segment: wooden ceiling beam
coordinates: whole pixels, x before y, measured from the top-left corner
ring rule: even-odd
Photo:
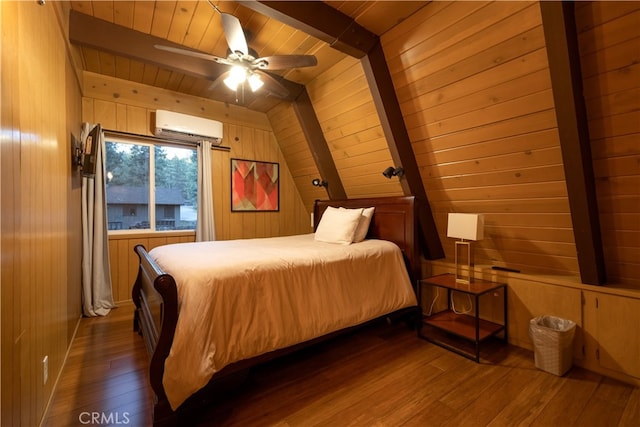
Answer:
[[[223,73],[228,71],[229,67],[203,58],[189,57],[187,61],[183,55],[156,49],[154,45],[161,45],[185,49],[185,46],[157,37],[137,31],[72,10],[70,10],[69,39],[72,44],[90,48],[157,66],[164,69],[182,73],[198,78],[214,81]],[[278,75],[270,73],[272,77],[282,84],[290,92],[286,97],[277,97],[286,101],[293,101],[301,92],[304,86],[285,79]],[[244,94],[245,104],[249,104],[256,98],[264,95],[248,91]],[[226,99],[217,100],[225,103]]]
[[[347,199],[347,196],[334,162],[322,129],[306,89],[303,91],[293,103],[294,110],[297,116],[307,140],[309,147],[322,179],[327,182],[327,192],[330,199],[334,200]]]
[[[240,1],[239,3],[248,8],[306,33],[329,44],[333,48],[356,58],[362,58],[369,52],[378,41],[378,36],[358,24],[350,17],[320,1]]]
[[[228,68],[214,62],[199,58],[190,58],[186,62],[184,56],[154,48],[156,44],[179,48],[186,48],[181,45],[118,25],[76,11],[71,9],[69,24],[69,39],[72,44],[91,48],[101,51],[151,64],[174,71],[184,73],[194,77],[214,80]]]
[[[573,2],[548,2],[542,1],[540,5],[552,86],[566,182],[581,280],[585,284],[601,285],[606,281],[605,267],[599,219],[585,102],[583,97],[581,69]]]
[[[414,195],[418,203],[419,224],[421,229],[426,257],[430,259],[444,258],[444,252],[423,183],[408,133],[406,129],[391,77],[381,45],[378,43],[362,60],[363,67],[389,148],[395,166],[404,168],[404,175],[399,179],[405,195]]]

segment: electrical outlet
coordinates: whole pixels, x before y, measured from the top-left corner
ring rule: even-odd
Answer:
[[[43,384],[46,385],[48,380],[48,356],[45,356],[42,361],[43,367]]]

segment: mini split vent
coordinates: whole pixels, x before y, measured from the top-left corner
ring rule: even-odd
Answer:
[[[209,141],[215,145],[221,145],[223,134],[223,126],[221,122],[164,110],[156,110],[155,121],[155,129],[154,134],[159,137],[176,140],[192,142]]]

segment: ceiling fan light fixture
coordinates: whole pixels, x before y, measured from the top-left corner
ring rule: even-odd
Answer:
[[[223,80],[223,81],[226,86],[230,89],[234,91],[237,90],[239,83],[231,78],[232,77],[228,77]]]
[[[289,91],[280,79],[275,78],[267,71],[316,66],[318,62],[315,55],[292,54],[288,55],[273,55],[262,57],[247,45],[245,34],[238,17],[221,11],[212,0],[206,0],[209,4],[221,17],[222,25],[228,48],[226,58],[220,57],[204,52],[172,46],[153,45],[158,49],[177,54],[185,55],[227,66],[232,67],[218,76],[211,85],[209,90],[212,92],[221,79],[226,86],[236,94],[236,102],[240,102],[238,98],[241,94],[244,104],[245,84],[247,81],[252,92],[256,92],[266,85],[265,91],[283,99],[290,97]]]
[[[263,82],[258,74],[252,73],[247,79],[252,92],[254,92],[261,88],[264,84],[264,82]]]
[[[224,84],[232,90],[236,90],[238,86],[246,80],[247,76],[247,71],[244,67],[240,66],[233,66],[230,71],[228,77],[223,80]]]

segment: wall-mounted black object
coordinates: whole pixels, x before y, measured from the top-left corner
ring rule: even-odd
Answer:
[[[394,176],[398,176],[400,179],[404,174],[404,169],[401,167],[397,167],[391,166],[387,168],[381,173],[387,178],[390,179]]]
[[[82,163],[81,162],[83,176],[92,177],[95,175],[97,164],[97,154],[99,147],[99,139],[101,132],[101,126],[99,125],[94,126],[88,134],[83,142],[83,146]]]
[[[70,134],[72,161],[72,167],[79,171],[82,166],[83,155],[82,144],[80,140],[72,133]]]

